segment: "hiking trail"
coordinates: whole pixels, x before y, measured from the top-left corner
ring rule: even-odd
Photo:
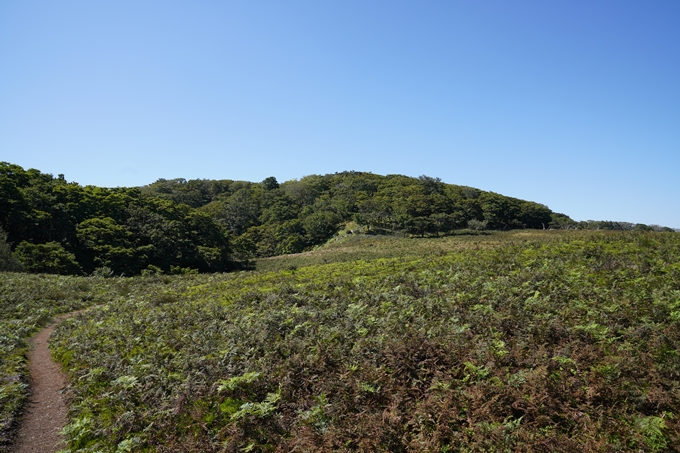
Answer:
[[[67,383],[67,379],[60,366],[52,360],[48,345],[49,337],[59,323],[67,318],[81,312],[77,311],[59,317],[50,325],[39,332],[29,340],[31,348],[28,356],[29,378],[29,397],[26,409],[21,419],[19,428],[13,447],[10,451],[14,453],[53,453],[65,447],[65,442],[59,432],[65,426],[67,410],[65,397],[61,392]]]

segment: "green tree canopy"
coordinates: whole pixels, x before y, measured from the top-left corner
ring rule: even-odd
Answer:
[[[141,188],[103,188],[67,182],[61,174],[57,177],[0,161],[0,226],[6,230],[8,244],[21,244],[16,254],[29,271],[52,272],[92,272],[105,266],[118,274],[134,275],[148,268],[165,272],[184,272],[192,269],[205,272],[225,271],[234,268],[233,253],[244,259],[304,251],[327,241],[349,222],[355,221],[365,232],[421,236],[449,234],[463,228],[504,230],[518,228],[554,228],[645,230],[663,231],[664,227],[638,225],[626,222],[596,221],[575,222],[566,215],[552,212],[547,206],[469,187],[444,183],[438,178],[423,175],[417,178],[400,175],[380,175],[355,171],[309,176],[281,183],[271,176],[258,183],[229,180],[208,180],[162,179]],[[53,264],[41,266],[37,263],[41,258]]]
[[[24,241],[15,249],[15,255],[27,271],[37,273],[47,273],[69,275],[80,274],[81,270],[74,254],[70,253],[60,244],[56,242],[50,242],[43,244],[34,244]]]

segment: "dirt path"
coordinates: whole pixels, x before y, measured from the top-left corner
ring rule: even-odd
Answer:
[[[66,406],[64,397],[60,392],[67,382],[66,377],[61,370],[61,367],[52,360],[48,346],[48,338],[59,322],[77,313],[60,316],[48,327],[40,332],[30,339],[31,349],[29,356],[30,388],[29,401],[26,411],[21,419],[21,423],[12,453],[53,453],[65,446],[59,432],[66,423]]]

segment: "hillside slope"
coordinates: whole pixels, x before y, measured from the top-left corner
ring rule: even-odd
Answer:
[[[128,295],[83,317],[63,323],[54,340],[54,352],[69,372],[73,395],[70,424],[67,428],[71,451],[235,452],[240,451],[451,451],[674,452],[680,444],[680,355],[680,287],[680,240],[676,234],[555,232],[543,235],[499,235],[455,250],[292,268],[288,271],[129,279]]]

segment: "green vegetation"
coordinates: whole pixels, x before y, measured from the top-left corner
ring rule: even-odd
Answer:
[[[239,257],[246,260],[301,252],[323,244],[350,224],[349,233],[395,234],[419,236],[437,236],[471,228],[475,230],[525,228],[543,229],[551,225],[553,214],[546,206],[468,187],[445,184],[438,179],[425,176],[414,178],[398,175],[383,176],[360,172],[344,172],[324,175],[313,175],[279,184],[273,176],[259,183],[237,181],[161,180],[141,189],[143,193],[179,202],[187,202],[209,214],[219,223],[227,228],[234,237],[234,248]],[[559,219],[570,219],[563,215]]]
[[[0,227],[0,271],[19,271],[23,270],[23,267],[13,254],[10,245],[7,241],[7,235],[5,231]]]
[[[54,354],[68,371],[71,384],[70,424],[65,429],[71,451],[217,452],[222,451],[646,451],[678,451],[680,428],[680,354],[680,240],[675,233],[539,232],[445,238],[437,250],[437,240],[409,239],[415,246],[398,253],[400,239],[378,238],[374,247],[385,247],[390,258],[344,261],[354,239],[324,255],[330,264],[305,266],[305,257],[284,257],[290,270],[214,275],[154,276],[97,280],[117,285],[111,302],[62,323],[53,340]]]
[[[413,256],[422,256],[426,254],[440,254],[470,247],[489,247],[506,238],[509,234],[519,237],[527,233],[517,232],[500,234],[496,232],[478,232],[467,231],[467,234],[459,234],[437,238],[433,237],[413,239],[399,235],[383,235],[347,234],[346,230],[330,239],[327,243],[308,252],[255,259],[254,264],[257,271],[267,271],[292,270],[302,267],[339,262],[343,262],[381,258]],[[531,231],[532,235],[544,236],[548,237],[553,231]]]
[[[26,170],[16,165],[0,162],[0,225],[8,234],[6,240],[15,247],[14,256],[28,272],[63,274],[92,274],[97,268],[117,274],[135,275],[144,272],[182,273],[192,271],[215,272],[233,269],[228,233],[208,215],[188,206],[157,197],[143,196],[138,188],[121,188],[109,189],[68,183],[61,174],[56,178],[33,169]]]
[[[442,182],[437,178],[346,172],[279,183],[273,176],[259,183],[224,180],[160,180],[146,187],[106,189],[78,184],[6,163],[0,163],[0,450],[5,450],[26,397],[26,338],[58,314],[93,307],[59,326],[52,342],[54,354],[70,375],[70,423],[64,430],[70,452],[388,451],[392,452],[581,451],[678,451],[680,440],[680,332],[680,236],[663,227],[607,221],[576,222],[539,204]],[[219,273],[237,269],[257,270],[237,273]]]
[[[114,300],[110,292],[118,282],[99,278],[68,277],[52,275],[34,275],[0,272],[0,452],[5,452],[17,422],[17,417],[26,400],[28,383],[26,360],[27,344],[25,339],[58,315],[93,305]]]
[[[76,275],[103,272],[129,276],[144,273],[220,272],[248,266],[252,259],[303,252],[320,246],[341,232],[427,237],[494,230],[527,229],[587,229],[661,231],[669,228],[622,222],[599,221],[575,222],[566,215],[553,212],[543,205],[469,187],[446,184],[437,178],[422,176],[415,178],[398,175],[383,176],[359,172],[313,175],[279,184],[273,176],[259,183],[227,180],[161,180],[140,188],[102,188],[67,182],[62,174],[57,177],[0,161],[0,225],[7,233],[16,258],[28,272]]]

